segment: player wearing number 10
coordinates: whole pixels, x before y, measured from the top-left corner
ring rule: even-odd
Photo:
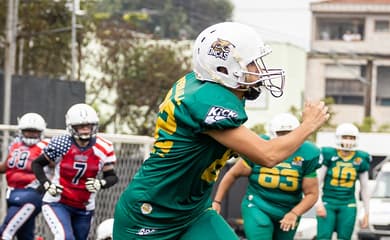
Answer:
[[[32,168],[37,178],[44,188],[46,192],[43,199],[42,213],[54,236],[54,240],[70,239],[87,240],[95,207],[95,198],[98,191],[113,186],[118,180],[114,170],[114,166],[116,159],[112,143],[109,141],[97,135],[98,125],[99,120],[97,114],[93,108],[86,104],[75,104],[69,108],[65,116],[67,129],[69,134],[53,137],[44,151],[33,163]],[[47,179],[43,172],[43,166],[47,165],[54,162],[55,166],[54,176],[52,180]],[[101,172],[103,176],[100,178]]]
[[[211,208],[211,191],[220,170],[236,151],[247,156],[253,161],[270,167],[282,161],[297,149],[304,140],[328,119],[327,109],[322,102],[306,104],[302,125],[288,135],[267,142],[242,125],[248,119],[245,110],[245,99],[255,99],[260,93],[260,89],[269,90],[272,95],[281,96],[283,89],[284,75],[281,69],[269,69],[265,66],[263,57],[270,53],[270,49],[265,45],[257,33],[250,27],[238,23],[226,22],[213,25],[201,32],[194,43],[193,58],[194,71],[179,79],[169,91],[160,107],[156,122],[154,146],[149,158],[145,160],[116,204],[113,236],[115,240],[132,239],[154,239],[227,240],[239,239],[224,219]]]
[[[338,126],[336,130],[336,147],[322,147],[323,164],[318,173],[320,187],[322,184],[322,196],[317,204],[317,239],[324,240],[331,239],[333,231],[337,233],[337,239],[347,240],[351,239],[355,223],[357,211],[355,192],[355,183],[359,178],[361,189],[360,187],[363,203],[365,216],[360,224],[362,228],[367,227],[368,223],[369,203],[368,180],[368,173],[371,156],[366,152],[361,150],[357,150],[358,137],[359,133],[357,127],[350,123],[343,123]]]

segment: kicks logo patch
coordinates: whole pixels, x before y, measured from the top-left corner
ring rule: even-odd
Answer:
[[[205,121],[206,124],[212,124],[218,121],[219,121],[230,118],[237,118],[238,115],[237,112],[236,112],[232,110],[214,106],[214,107],[211,108],[207,114]]]
[[[137,235],[147,235],[152,233],[155,232],[155,229],[143,228],[141,229],[137,232]]]

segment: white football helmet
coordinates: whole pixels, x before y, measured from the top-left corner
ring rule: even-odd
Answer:
[[[69,133],[76,139],[84,140],[88,140],[93,137],[95,137],[98,130],[98,124],[99,120],[96,111],[90,106],[86,104],[80,103],[81,104],[76,104],[70,107],[65,116],[66,123],[66,127]],[[79,134],[77,130],[73,127],[77,125],[82,125],[84,124],[91,124],[92,126],[92,130],[90,134]]]
[[[96,240],[103,240],[112,239],[113,229],[113,227],[114,219],[112,218],[105,220],[98,225],[96,232],[97,237]]]
[[[18,128],[20,133],[21,139],[25,144],[29,146],[33,145],[37,143],[42,139],[44,130],[46,129],[46,123],[42,116],[36,113],[26,113],[19,119],[18,120]],[[37,138],[26,137],[22,132],[26,130],[32,130],[39,131],[40,133],[39,137]]]
[[[233,22],[223,22],[211,26],[202,31],[198,36],[194,44],[193,55],[193,66],[195,74],[199,80],[215,82],[223,85],[229,88],[245,91],[249,91],[252,89],[261,92],[260,86],[266,89],[275,97],[280,97],[283,93],[285,75],[283,69],[269,69],[264,65],[263,57],[271,53],[270,47],[264,44],[262,39],[256,31],[249,26]],[[246,74],[256,75],[259,79],[253,83],[246,82]],[[258,69],[258,73],[248,71],[247,65],[251,63],[255,63]]]
[[[270,127],[270,134],[271,138],[274,138],[278,136],[277,133],[283,131],[291,131],[297,128],[300,124],[298,119],[293,115],[289,113],[281,113],[277,115],[271,120]]]
[[[356,149],[358,141],[359,133],[359,132],[358,128],[354,125],[350,123],[341,123],[336,129],[336,147],[341,150],[343,150],[352,151]],[[346,139],[342,137],[344,136],[351,136],[355,138],[353,139]]]

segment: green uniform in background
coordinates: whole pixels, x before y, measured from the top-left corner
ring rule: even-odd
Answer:
[[[357,150],[355,151],[351,151],[351,155],[347,158],[343,159],[339,154],[337,149],[332,147],[324,147],[321,149],[323,158],[323,164],[328,168],[324,180],[322,190],[323,193],[322,198],[327,214],[325,218],[317,216],[317,239],[322,240],[331,239],[333,232],[337,231],[337,238],[345,240],[351,239],[356,219],[356,209],[355,186],[360,173],[364,172],[369,170],[369,165],[372,157],[366,152]]]
[[[232,151],[202,132],[212,129],[224,129],[240,127],[248,118],[244,110],[244,102],[226,88],[218,84],[210,82],[203,82],[196,79],[194,73],[190,73],[176,83],[168,93],[164,101],[160,106],[155,132],[155,142],[150,157],[145,161],[121,196],[116,205],[114,227],[114,239],[120,240],[129,239],[163,239],[216,240],[220,239],[227,240],[238,238],[232,229],[216,211],[211,209],[211,201],[210,196],[215,182],[221,169],[232,155]]]
[[[287,159],[281,163],[272,168],[263,167],[252,162],[244,158],[246,164],[250,167],[252,172],[249,177],[249,184],[241,206],[244,223],[245,234],[248,239],[257,239],[268,240],[273,239],[284,240],[293,239],[296,229],[285,232],[280,229],[280,221],[284,216],[288,212],[296,205],[300,202],[303,196],[302,189],[302,182],[304,177],[316,178],[316,170],[319,166],[320,149],[312,143],[305,141],[298,150]]]

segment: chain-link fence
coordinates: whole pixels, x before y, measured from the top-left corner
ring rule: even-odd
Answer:
[[[119,178],[119,182],[112,187],[98,192],[96,199],[96,206],[94,218],[89,236],[89,240],[96,240],[96,229],[99,223],[108,218],[112,218],[117,200],[143,161],[149,153],[151,145],[153,141],[152,137],[111,134],[107,134],[101,133],[99,135],[113,142],[117,159],[115,170]],[[36,236],[39,236],[46,240],[54,239],[41,213],[36,220]],[[17,133],[17,127],[12,125],[0,125],[0,139],[2,146],[4,142],[10,143]],[[0,221],[2,222],[6,212],[5,192],[7,184],[3,174],[0,181],[1,190],[0,193],[1,204]],[[47,129],[45,132],[46,137],[51,137],[56,135],[65,134],[64,130]],[[3,149],[0,154],[1,156],[1,160],[4,160]],[[9,138],[5,140],[3,136],[9,136]]]

